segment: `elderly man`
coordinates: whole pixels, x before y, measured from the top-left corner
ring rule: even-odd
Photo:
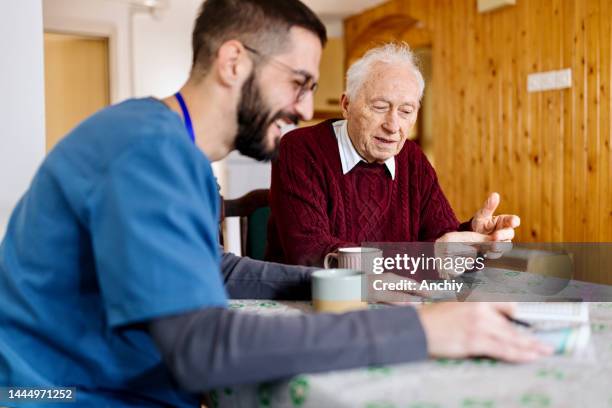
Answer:
[[[345,120],[327,121],[311,127],[295,130],[283,138],[278,159],[273,165],[271,191],[271,216],[269,234],[268,259],[295,264],[320,265],[325,255],[339,247],[358,246],[361,242],[452,241],[464,242],[498,240],[511,240],[520,221],[516,216],[492,216],[499,202],[499,194],[492,194],[471,221],[460,225],[440,187],[434,170],[419,147],[407,138],[416,121],[424,86],[424,80],[407,45],[389,44],[369,51],[348,69],[346,91],[340,100]]]

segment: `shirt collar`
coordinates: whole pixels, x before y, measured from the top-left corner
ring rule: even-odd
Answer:
[[[339,120],[332,124],[336,138],[337,138],[343,174],[344,175],[351,171],[360,161],[366,162],[359,154],[354,147],[348,133],[347,120]],[[392,179],[395,180],[395,157],[391,157],[384,162],[385,165]]]

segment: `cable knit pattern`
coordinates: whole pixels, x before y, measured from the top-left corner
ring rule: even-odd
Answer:
[[[368,164],[362,161],[348,173],[343,176],[337,140],[330,120],[314,126],[298,129],[284,136],[281,141],[279,156],[272,166],[272,179],[270,196],[271,216],[269,223],[267,256],[269,260],[293,264],[320,265],[325,255],[339,247],[348,246],[358,246],[367,241],[378,242],[432,241],[447,232],[459,230],[459,223],[441,190],[434,170],[416,143],[408,141],[396,158],[396,176],[394,181],[383,164]]]

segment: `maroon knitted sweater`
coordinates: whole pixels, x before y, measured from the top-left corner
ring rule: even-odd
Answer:
[[[298,129],[284,136],[281,141],[279,156],[272,166],[272,176],[270,197],[271,215],[268,228],[267,259],[290,264],[320,265],[325,255],[339,247],[358,246],[363,242],[387,242],[432,241],[450,231],[457,231],[460,225],[440,187],[434,170],[420,149],[414,142],[407,141],[396,158],[396,177],[392,179],[385,165],[361,163],[343,176],[337,140],[330,120],[311,127]]]

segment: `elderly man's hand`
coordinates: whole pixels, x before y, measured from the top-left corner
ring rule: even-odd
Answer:
[[[476,260],[478,254],[482,254],[489,259],[495,259],[499,258],[512,249],[511,238],[505,239],[499,239],[499,235],[508,233],[497,231],[490,235],[469,231],[459,231],[457,232],[450,232],[437,239],[434,244],[434,253],[437,258],[469,258]],[[465,270],[457,270],[453,268],[437,268],[441,278],[445,279],[449,279],[463,274]],[[498,234],[497,238],[493,235]]]
[[[477,211],[472,220],[471,225],[472,231],[491,236],[492,240],[497,241],[511,241],[514,237],[514,229],[520,225],[520,218],[515,215],[493,215],[500,202],[500,197],[498,193],[494,192],[486,200],[482,208]]]

